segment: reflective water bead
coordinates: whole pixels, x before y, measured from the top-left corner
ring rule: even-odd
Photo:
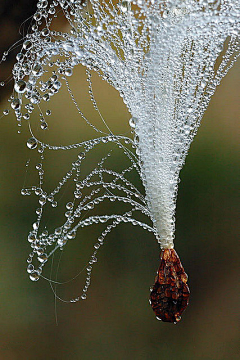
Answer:
[[[42,0],[38,3],[38,7],[41,8],[46,8],[48,5],[48,1],[46,0]]]
[[[43,214],[42,213],[42,208],[37,208],[36,210],[36,214],[39,215]]]
[[[21,191],[21,195],[26,196],[24,195],[29,195],[32,193],[27,189],[22,189]]]
[[[41,76],[43,72],[43,69],[41,65],[40,64],[36,64],[33,68],[32,71],[33,75],[37,76]]]
[[[45,197],[41,197],[39,200],[39,204],[42,206],[45,205],[46,201],[46,198]]]
[[[44,263],[42,262],[46,262],[48,258],[47,254],[44,253],[38,256],[38,258],[39,262]]]
[[[73,208],[73,203],[72,202],[68,202],[66,205],[66,208],[69,210]]]
[[[27,267],[27,271],[28,273],[32,273],[35,269],[33,265],[34,264],[29,264]]]
[[[76,235],[76,233],[77,232],[73,231],[69,233],[68,233],[67,237],[70,241],[71,240],[75,239]]]
[[[35,194],[38,196],[42,194],[42,189],[40,188],[36,188],[35,190]]]
[[[48,128],[48,124],[46,122],[42,122],[40,127],[41,127],[42,130],[47,130]]]
[[[46,28],[45,28],[41,31],[41,35],[45,37],[49,35],[49,30]]]
[[[28,237],[28,241],[31,243],[36,241],[36,235],[32,233],[30,233]]]
[[[60,228],[56,228],[55,231],[56,236],[57,235],[60,235],[62,232],[62,228],[58,227]]]
[[[29,277],[30,279],[30,280],[34,281],[38,281],[40,277],[38,273],[36,272],[32,272]]]
[[[23,54],[22,53],[18,53],[16,56],[17,61],[19,61],[23,59]]]
[[[29,120],[30,116],[27,112],[26,114],[23,115],[23,117],[25,120]]]
[[[71,68],[67,68],[66,70],[65,68],[65,74],[66,76],[70,76],[74,73],[73,72]]]
[[[28,139],[27,143],[27,147],[32,150],[36,148],[37,148],[38,143],[36,139],[37,138],[32,137]]]
[[[40,101],[40,97],[34,94],[34,96],[33,94],[30,98],[31,103],[34,104],[38,104]]]
[[[6,108],[3,112],[4,115],[8,115],[9,114],[9,110],[7,109]]]
[[[42,98],[44,101],[49,101],[50,99],[50,98],[49,94],[44,94]]]
[[[24,93],[26,90],[26,82],[22,80],[20,80],[16,82],[14,86],[15,91],[18,93]]]
[[[37,231],[39,226],[39,222],[38,221],[34,223],[33,222],[32,228],[33,226],[33,230]]]
[[[32,42],[30,40],[26,40],[25,42],[24,40],[23,47],[26,51],[27,50],[31,49],[32,45]]]
[[[136,117],[132,117],[129,121],[129,126],[130,124],[131,128],[135,129],[137,121],[137,118]]]
[[[62,85],[59,81],[57,81],[53,83],[53,87],[57,90],[59,90]]]

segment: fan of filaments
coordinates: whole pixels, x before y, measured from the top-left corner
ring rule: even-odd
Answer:
[[[137,138],[131,130],[124,135],[114,135],[106,122],[99,109],[93,91],[92,73],[96,71],[102,79],[111,83],[106,74],[99,69],[79,45],[77,50],[72,47],[73,43],[65,39],[76,35],[73,27],[69,35],[51,29],[52,18],[46,19],[45,27],[41,26],[39,19],[43,19],[44,2],[39,1],[40,10],[33,16],[38,25],[33,25],[35,32],[31,35],[27,35],[17,56],[18,61],[14,68],[13,73],[15,82],[14,91],[9,100],[11,107],[15,112],[20,134],[22,126],[27,125],[30,135],[26,145],[31,151],[31,156],[35,159],[28,160],[26,164],[28,173],[33,161],[37,180],[33,186],[24,186],[20,192],[25,196],[32,195],[37,197],[36,218],[28,235],[31,251],[27,260],[27,271],[32,281],[37,281],[41,278],[47,278],[54,292],[56,284],[64,284],[75,279],[78,275],[68,281],[62,282],[55,280],[53,270],[49,278],[43,271],[44,266],[52,260],[56,251],[62,251],[69,241],[73,241],[76,237],[79,230],[94,224],[102,224],[103,229],[94,245],[92,254],[84,269],[87,273],[86,280],[81,295],[68,301],[75,302],[81,299],[86,299],[93,265],[97,260],[97,252],[104,243],[106,237],[119,223],[129,223],[140,226],[158,237],[157,231],[150,221],[143,222],[137,214],[141,213],[151,219],[151,215],[144,194],[134,184],[134,178],[142,177],[138,158],[136,154]],[[47,130],[51,130],[50,117],[52,112],[49,103],[52,97],[57,95],[63,87],[69,97],[70,105],[74,106],[79,118],[91,131],[92,137],[88,140],[66,145],[54,145],[43,141]],[[88,93],[92,106],[98,117],[97,125],[84,114],[77,98],[71,88],[71,77],[75,66],[84,67]],[[51,152],[58,153],[72,150],[76,158],[70,163],[70,167],[53,188],[49,189],[45,168],[45,163]],[[53,228],[50,217],[61,218],[60,214],[55,214],[63,201],[63,221]],[[92,15],[85,11],[84,3],[79,15],[83,14],[82,21],[87,27],[92,20]],[[124,205],[119,207],[119,213],[104,214],[107,208],[112,209],[117,207],[112,204],[118,202]],[[83,170],[90,161],[93,167],[87,175]],[[119,157],[125,157],[125,163],[122,159],[118,165]],[[101,215],[97,215],[96,207],[100,209]],[[133,128],[135,123],[130,119],[130,124]],[[50,37],[54,38],[56,42],[50,42]],[[118,154],[116,160],[110,161]],[[36,125],[36,117],[40,120]],[[101,151],[104,146],[106,151]]]
[[[31,31],[24,39],[13,70],[14,92],[10,99],[20,129],[26,119],[31,134],[27,144],[28,148],[38,152],[40,158],[36,165],[39,180],[36,186],[27,187],[22,190],[23,195],[34,193],[38,198],[37,217],[28,237],[32,250],[28,259],[28,270],[31,280],[36,281],[42,276],[43,267],[58,249],[62,249],[75,237],[80,228],[99,223],[107,225],[94,246],[94,252],[86,268],[87,278],[81,297],[86,298],[92,267],[98,251],[108,233],[120,223],[127,222],[141,226],[154,234],[161,247],[160,265],[150,299],[153,310],[159,319],[177,323],[188,303],[189,293],[186,274],[174,249],[176,203],[180,171],[204,113],[217,86],[233,65],[239,55],[240,6],[238,0],[143,0],[106,1],[90,0],[84,3],[76,0],[55,1],[39,0]],[[52,145],[37,135],[32,125],[32,114],[38,112],[41,130],[48,130],[46,115],[51,115],[51,109],[43,110],[44,105],[64,87],[79,117],[94,133],[91,139],[68,145]],[[132,117],[129,123],[133,132],[131,137],[113,134],[101,113],[94,95],[92,84],[92,73],[95,73],[118,91]],[[78,152],[70,168],[53,189],[46,190],[44,172],[44,158],[50,152],[74,150]],[[75,67],[80,65],[86,68],[89,98],[98,117],[97,123],[89,119],[71,88],[69,79]],[[66,201],[65,220],[53,229],[42,224],[45,210],[49,206],[58,207],[58,199],[69,183],[73,184],[72,198]],[[95,208],[111,201],[122,203],[129,208],[121,213],[96,215]],[[99,154],[103,144],[107,152],[96,163],[93,169],[83,176],[90,154]],[[115,151],[121,151],[128,164],[121,169],[109,162]],[[56,30],[54,21],[61,13],[68,22],[71,30],[63,32]],[[132,171],[142,179],[146,195],[133,184]],[[147,217],[146,223],[141,219],[142,214]]]

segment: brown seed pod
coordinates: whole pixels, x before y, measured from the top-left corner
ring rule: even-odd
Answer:
[[[155,313],[157,318],[165,322],[171,322],[176,323],[180,321],[181,315],[188,305],[190,292],[187,283],[187,275],[175,250],[173,249],[166,249],[161,251],[160,258],[160,265],[155,279],[155,283],[151,291],[150,297],[150,301],[152,308]]]

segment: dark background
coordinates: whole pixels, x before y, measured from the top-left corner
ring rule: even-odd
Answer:
[[[177,359],[232,360],[239,359],[240,324],[239,307],[240,294],[239,275],[238,215],[239,211],[238,191],[239,171],[239,103],[240,65],[238,61],[217,90],[205,115],[197,136],[192,145],[185,165],[181,173],[177,211],[176,237],[175,244],[189,278],[191,293],[190,304],[179,324],[175,325],[157,321],[148,303],[149,289],[153,282],[158,265],[159,250],[154,237],[141,229],[127,224],[118,226],[107,238],[105,246],[99,252],[99,261],[94,267],[88,299],[75,304],[55,303],[54,296],[47,282],[42,279],[35,284],[30,281],[25,270],[29,247],[27,236],[35,217],[36,198],[20,196],[26,172],[25,164],[30,152],[25,145],[29,135],[25,124],[21,135],[17,134],[17,126],[13,115],[1,117],[0,124],[0,291],[1,296],[0,319],[0,360],[85,359]],[[70,142],[90,136],[73,110],[68,108],[69,100],[63,92],[51,100],[52,117],[46,138],[56,143]],[[95,94],[104,117],[115,133],[129,132],[128,114],[116,92],[93,76]],[[87,258],[82,260],[82,256],[89,243],[93,244],[99,234],[99,228],[93,227],[80,234],[64,253],[60,265],[60,275],[62,279],[71,278],[80,270]],[[72,89],[91,119],[94,115],[88,105],[86,90],[82,81],[82,69],[75,70],[71,81]],[[52,159],[49,166],[48,179],[52,178],[72,161],[72,155],[70,151],[64,161]],[[61,296],[68,298],[80,295],[85,274],[61,292]],[[4,88],[2,93],[1,112],[9,106]],[[1,81],[8,70],[6,65],[0,68]],[[1,25],[1,37],[6,28]],[[124,160],[119,156],[119,164]]]

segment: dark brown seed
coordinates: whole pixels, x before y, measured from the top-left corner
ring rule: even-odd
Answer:
[[[150,301],[152,308],[155,313],[157,318],[165,322],[171,322],[176,323],[180,321],[181,315],[188,305],[190,292],[187,283],[187,275],[184,271],[184,269],[176,252],[174,249],[166,249],[161,251],[160,258],[160,264],[150,296]]]

